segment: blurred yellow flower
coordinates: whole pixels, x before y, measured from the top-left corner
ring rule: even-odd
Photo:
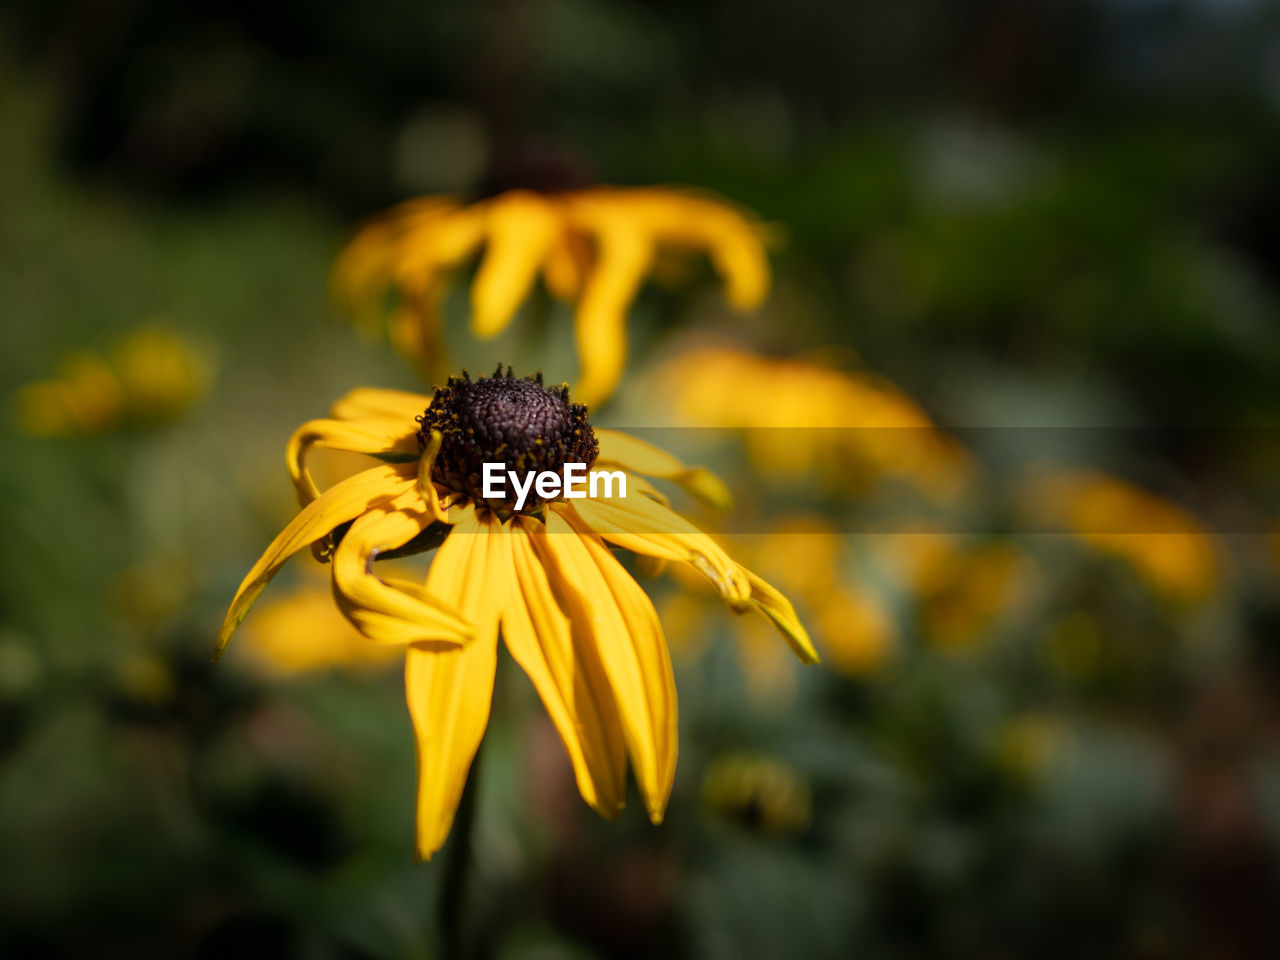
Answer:
[[[798,515],[779,519],[774,529],[762,534],[732,536],[733,552],[798,602],[814,624],[814,640],[830,666],[851,679],[863,679],[878,672],[890,658],[897,641],[897,628],[891,615],[874,592],[852,582],[847,574],[849,541],[818,516]],[[735,648],[747,692],[758,702],[788,702],[796,692],[792,662],[752,617],[735,621]],[[691,657],[701,654],[709,631],[704,609],[694,596],[679,594],[667,600],[663,608],[675,649]],[[693,581],[687,573],[680,574],[682,580]]]
[[[1131,567],[1154,594],[1178,603],[1198,603],[1216,592],[1220,577],[1219,561],[1212,539],[1191,512],[1123,480],[1094,470],[1051,470],[1032,476],[1021,491],[1024,507],[1036,521],[1047,526],[1064,527],[1096,551],[1119,558]]]
[[[921,530],[890,535],[884,543],[891,564],[918,602],[921,629],[928,641],[940,648],[961,651],[973,649],[999,620],[1014,609],[1030,582],[1031,558],[1008,540],[968,545],[952,534]]]
[[[626,362],[626,316],[644,277],[653,270],[660,251],[704,251],[725,282],[728,301],[739,310],[753,309],[766,298],[770,282],[765,227],[748,213],[710,194],[679,187],[618,188],[602,187],[553,193],[514,190],[468,205],[446,197],[426,197],[401,204],[371,222],[356,235],[337,260],[332,281],[335,298],[362,326],[378,329],[383,322],[390,290],[400,294],[390,317],[390,336],[395,347],[416,361],[431,380],[442,379],[448,359],[441,337],[440,303],[449,275],[485,248],[471,288],[471,327],[476,336],[487,339],[503,332],[539,277],[553,296],[576,304],[574,322],[582,372],[574,391],[588,404],[600,403],[613,392]]]
[[[246,628],[248,644],[254,663],[268,673],[287,676],[325,670],[333,667],[376,668],[403,659],[403,651],[395,646],[371,643],[339,612],[328,585],[299,588],[292,593],[259,606]]]
[[[177,335],[162,329],[141,329],[116,342],[107,358],[81,351],[64,359],[54,379],[31,383],[21,388],[16,397],[19,425],[31,435],[60,436],[99,433],[130,425],[153,425],[173,420],[200,399],[208,389],[211,372],[211,363]]]
[[[719,757],[710,764],[703,778],[701,797],[703,807],[712,814],[765,834],[801,834],[808,828],[812,813],[811,791],[807,782],[795,771],[779,760],[759,754],[736,753]]]
[[[676,753],[676,694],[665,638],[651,602],[610,551],[608,544],[693,568],[736,610],[756,610],[772,621],[802,660],[816,662],[816,654],[789,601],[668,507],[643,475],[682,480],[701,477],[661,451],[626,435],[591,428],[583,405],[568,403],[568,387],[546,388],[540,378],[514,379],[510,369],[491,378],[454,377],[431,398],[397,391],[357,390],[340,400],[329,419],[311,421],[297,430],[288,447],[289,466],[303,509],[270,546],[239,587],[216,645],[221,652],[253,602],[290,555],[313,543],[332,560],[332,584],[339,609],[367,639],[407,647],[406,688],[419,754],[418,854],[429,858],[444,842],[488,719],[499,637],[533,682],[570,755],[583,799],[606,817],[622,808],[628,755],[651,820],[661,821],[673,782]],[[501,462],[523,475],[580,461],[625,474],[625,496],[538,499],[520,512],[511,501],[486,498],[480,480],[482,463]],[[319,492],[305,459],[315,445],[368,454],[388,461]],[[380,555],[438,547],[424,584],[374,575],[374,562]]]
[[[921,408],[889,382],[868,372],[845,373],[818,362],[762,356],[734,346],[708,346],[683,350],[661,365],[655,373],[654,393],[670,398],[673,415],[683,425],[747,430],[747,443],[753,462],[762,474],[790,483],[818,471],[831,486],[864,485],[883,474],[906,479],[927,495],[950,500],[963,489],[974,468],[968,455],[959,444],[938,430]]]

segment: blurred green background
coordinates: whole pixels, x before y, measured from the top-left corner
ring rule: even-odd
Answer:
[[[0,480],[0,950],[6,956],[438,956],[533,957],[1262,957],[1280,954],[1280,601],[1280,448],[1280,4],[1266,0],[904,0],[895,4],[492,0],[476,3],[9,2],[0,13],[0,390],[7,403],[77,350],[102,354],[138,327],[173,330],[197,353],[209,386],[178,418],[62,437],[29,436],[9,403]],[[598,183],[690,183],[723,193],[786,228],[770,305],[754,317],[730,318],[708,277],[676,292],[648,287],[631,314],[632,377],[691,329],[715,328],[767,353],[830,352],[891,379],[943,425],[967,437],[986,466],[983,502],[942,588],[892,576],[870,539],[851,535],[834,562],[890,616],[894,655],[855,669],[777,667],[780,691],[761,693],[735,619],[719,609],[685,630],[679,582],[649,581],[678,657],[682,755],[667,823],[650,828],[634,798],[619,823],[601,823],[577,798],[563,753],[525,678],[506,660],[475,784],[479,800],[470,848],[412,865],[413,743],[396,667],[280,675],[254,665],[249,637],[213,666],[212,637],[240,577],[295,506],[281,458],[288,432],[357,384],[427,389],[384,344],[363,342],[328,306],[327,269],[357,220],[409,195],[493,189],[531,149],[566,157]],[[1044,425],[1071,426],[1067,463],[1113,471],[1200,516],[1219,572],[1195,603],[1170,601],[1120,561],[1065,537],[1018,533],[1006,485]],[[459,363],[540,365],[556,380],[576,369],[562,313],[483,345],[465,339],[465,282],[449,302]],[[1028,575],[1015,600],[978,611],[960,643],[937,642],[937,609],[968,615],[973,552],[994,543],[1017,552]],[[837,529],[874,507],[858,497],[837,503],[797,484],[785,508],[838,513]],[[632,386],[614,404],[614,423],[656,402]],[[315,581],[300,558],[278,588]]]

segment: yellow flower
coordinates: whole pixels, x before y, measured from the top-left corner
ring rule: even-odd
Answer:
[[[1215,593],[1221,573],[1213,542],[1199,521],[1189,512],[1130,483],[1104,473],[1085,470],[1056,470],[1031,477],[1023,492],[1025,504],[1039,522],[1055,526],[1064,525],[1093,550],[1116,557],[1127,563],[1154,594],[1179,603],[1196,603]]]
[[[890,562],[914,594],[919,605],[920,625],[927,639],[939,648],[962,652],[974,649],[992,627],[1013,610],[1025,593],[1031,574],[1031,558],[1007,540],[973,545],[965,544],[951,534],[927,531],[893,534],[886,542]]]
[[[948,500],[961,491],[974,466],[961,446],[938,430],[919,406],[886,380],[866,372],[846,373],[817,362],[763,356],[732,346],[710,346],[684,350],[660,367],[653,384],[656,395],[669,397],[676,420],[686,425],[746,430],[751,459],[761,473],[791,483],[817,471],[832,483],[864,485],[882,475],[904,478],[929,495]]]
[[[247,627],[253,659],[257,665],[270,674],[287,676],[323,670],[333,667],[377,668],[402,657],[402,652],[396,647],[383,644],[369,643],[335,607],[331,590],[326,585],[322,588],[315,586],[304,586],[257,609]]]
[[[131,424],[155,424],[169,421],[185,411],[205,393],[210,377],[209,363],[176,335],[161,329],[141,329],[116,342],[108,359],[91,353],[75,353],[62,362],[57,378],[28,384],[17,393],[18,421],[26,432],[41,436],[59,436],[101,433]]]
[[[573,763],[580,794],[599,813],[613,817],[622,806],[628,755],[651,821],[661,822],[673,780],[676,752],[676,695],[666,642],[652,603],[609,550],[610,544],[643,556],[688,565],[707,578],[735,611],[758,610],[776,625],[802,660],[813,663],[817,655],[787,599],[669,508],[646,475],[704,487],[705,476],[641,440],[589,426],[584,405],[569,404],[567,386],[549,390],[537,379],[514,379],[509,368],[505,377],[454,377],[431,398],[397,391],[358,389],[340,400],[329,419],[310,421],[296,431],[288,447],[288,462],[303,507],[241,583],[217,641],[221,651],[255,599],[289,556],[307,546],[332,559],[332,584],[338,607],[373,642],[407,646],[406,690],[419,756],[418,853],[429,858],[444,841],[488,718],[499,635],[535,685]],[[526,484],[533,473],[579,462],[625,476],[625,495],[538,500],[517,511],[514,501],[484,496],[482,463],[502,462]],[[306,467],[306,452],[316,445],[373,455],[387,461],[319,492]],[[375,575],[374,559],[438,545],[424,584]]]
[[[424,197],[395,207],[360,230],[340,256],[333,274],[334,296],[363,326],[377,328],[383,321],[389,289],[400,294],[390,318],[391,342],[435,379],[442,375],[443,349],[439,308],[449,274],[486,249],[471,288],[471,327],[476,336],[487,339],[503,332],[539,277],[553,296],[573,303],[582,375],[574,391],[590,405],[610,396],[626,363],[626,316],[644,277],[654,269],[657,255],[664,250],[705,252],[724,279],[729,302],[742,311],[760,305],[769,290],[770,274],[765,248],[766,229],[749,214],[709,194],[677,187],[622,188],[600,187],[555,193],[513,190],[467,206],[447,197]]]

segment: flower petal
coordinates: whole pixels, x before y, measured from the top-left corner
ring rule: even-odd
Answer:
[[[574,502],[578,520],[568,516],[569,521],[619,546],[639,554],[688,564],[710,580],[722,597],[732,604],[747,602],[751,594],[750,584],[736,563],[712,539],[672,510],[635,490],[629,490],[626,498],[598,499],[589,497]]]
[[[800,622],[790,601],[779,591],[754,573],[740,566],[740,571],[747,576],[751,587],[750,599],[740,609],[753,609],[767,617],[781,633],[796,655],[803,663],[810,664],[819,662],[819,657],[804,627]]]
[[[406,662],[406,696],[414,728],[418,761],[417,854],[427,860],[442,846],[448,834],[472,762],[487,725],[495,675],[499,610],[510,584],[506,570],[494,568],[490,561],[491,519],[488,513],[471,512],[454,529],[434,557],[426,580],[426,591],[459,609],[476,628],[475,640],[460,648],[436,648],[423,644],[409,647]]]
[[[541,522],[517,516],[510,524],[508,536],[493,539],[506,542],[513,586],[502,616],[502,633],[509,651],[534,684],[572,760],[579,791],[586,802],[605,818],[616,816],[624,803],[626,754],[622,730],[607,677],[594,644],[582,629],[577,629],[557,601],[547,571],[534,551],[528,530],[542,528]]]
[[[581,401],[589,405],[605,400],[615,387],[623,369],[626,353],[626,316],[640,283],[652,260],[654,249],[652,239],[639,223],[634,222],[621,213],[604,209],[596,209],[588,220],[597,240],[596,265],[587,278],[575,317],[575,327],[581,366],[581,375],[575,391]]]
[[[422,415],[432,401],[430,397],[414,392],[366,387],[350,390],[331,407],[330,416],[340,420],[359,420],[367,418],[383,418],[403,421],[407,424],[414,424],[418,416]]]
[[[384,507],[382,512],[365,514],[355,521],[336,550],[333,560],[333,581],[334,595],[342,612],[360,632],[375,642],[390,644],[404,644],[428,641],[458,645],[465,643],[475,635],[474,628],[462,614],[434,596],[423,586],[409,581],[380,578],[373,573],[373,562],[379,553],[404,545],[433,522],[432,514],[421,502],[416,490],[410,490]]]
[[[599,536],[578,533],[558,512],[548,511],[545,528],[530,528],[530,538],[541,561],[555,572],[552,579],[576,626],[588,633],[594,642],[615,697],[629,754],[650,819],[656,824],[662,820],[672,786],[678,745],[676,694],[669,655],[658,619],[649,598],[614,558]]]
[[[489,338],[497,335],[506,327],[521,303],[527,296],[553,242],[562,230],[563,217],[559,206],[536,194],[524,190],[509,192],[491,201],[488,208],[486,253],[472,285],[472,329],[478,337]]]
[[[399,462],[418,459],[417,437],[411,420],[407,429],[403,421],[386,418],[366,418],[354,421],[331,419],[320,419],[309,421],[298,428],[290,438],[286,452],[287,463],[300,505],[304,507],[321,494],[305,464],[307,454],[313,446],[321,446],[344,451],[393,458]]]
[[[763,301],[769,290],[771,275],[764,241],[765,229],[726,201],[694,192],[656,188],[643,192],[647,195],[642,199],[645,213],[660,242],[704,249],[726,284],[726,295],[732,305],[741,310],[752,309]]]
[[[702,467],[688,467],[677,458],[656,446],[626,433],[610,429],[596,428],[594,432],[599,444],[598,466],[616,464],[629,471],[675,482],[707,504],[723,509],[732,505],[732,496],[724,482],[712,472]]]
[[[338,483],[307,505],[274,540],[240,585],[224,620],[215,645],[215,658],[221,655],[235,630],[247,614],[254,601],[291,555],[375,506],[395,498],[415,484],[415,477],[408,467],[396,465],[380,465]]]

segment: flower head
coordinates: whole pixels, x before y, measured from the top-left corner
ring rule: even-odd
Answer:
[[[622,806],[628,756],[651,820],[661,821],[672,784],[676,754],[676,693],[664,635],[651,601],[609,550],[610,544],[646,557],[686,564],[709,580],[735,611],[757,610],[774,623],[804,662],[818,659],[788,600],[673,511],[645,476],[670,479],[704,495],[719,493],[706,474],[635,438],[590,426],[584,408],[569,403],[567,387],[548,388],[538,378],[521,380],[500,369],[492,378],[454,378],[432,398],[395,391],[360,389],[339,400],[330,418],[304,424],[289,442],[288,461],[303,509],[271,545],[241,585],[218,638],[222,650],[256,596],[290,555],[308,545],[331,562],[336,604],[358,630],[373,642],[407,645],[406,692],[417,739],[419,763],[418,852],[429,858],[444,841],[488,718],[499,636],[533,682],[572,759],[580,794],[599,813],[613,817]],[[626,477],[625,496],[543,496],[523,504],[487,496],[477,482],[475,463],[500,463],[518,479],[576,456]],[[377,456],[386,462],[319,492],[306,467],[306,452],[317,445]],[[373,564],[380,556],[436,548],[425,583],[378,577]]]
[[[598,403],[612,394],[626,362],[626,315],[643,279],[654,269],[656,256],[663,250],[706,252],[725,281],[730,304],[743,311],[760,305],[769,289],[770,275],[765,249],[766,229],[748,214],[715,197],[686,188],[662,187],[634,188],[598,187],[558,192],[512,190],[470,205],[440,196],[404,202],[370,223],[354,237],[335,264],[333,283],[336,298],[363,326],[376,327],[382,322],[389,289],[400,294],[389,323],[392,342],[436,379],[443,350],[438,306],[449,275],[485,249],[471,289],[471,326],[477,337],[492,338],[505,329],[539,277],[553,296],[576,304],[574,323],[582,368],[575,391],[586,403]]]

